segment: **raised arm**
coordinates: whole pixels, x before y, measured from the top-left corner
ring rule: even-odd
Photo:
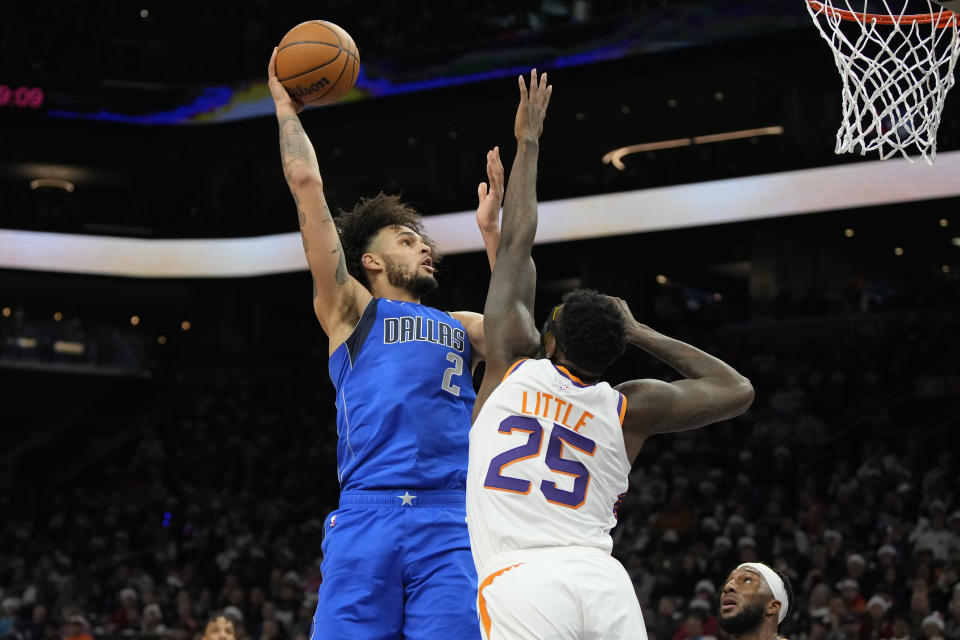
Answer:
[[[487,396],[499,383],[509,366],[518,358],[536,356],[539,345],[539,336],[533,318],[533,312],[536,284],[536,269],[531,255],[537,224],[536,182],[539,141],[547,108],[552,92],[545,73],[539,77],[533,69],[528,90],[523,77],[519,77],[520,101],[515,120],[515,133],[517,149],[504,200],[501,235],[484,310],[484,326],[486,353],[486,367],[483,382],[475,405],[474,416],[478,413]]]
[[[476,216],[478,225],[482,236],[491,271],[493,270],[496,260],[496,254],[500,239],[500,228],[499,217],[504,195],[504,169],[500,158],[499,147],[487,152],[486,168],[489,184],[481,182],[478,187],[478,196],[479,202]]]
[[[276,76],[276,48],[268,65],[268,83],[275,105],[279,128],[279,140],[283,172],[296,204],[304,249],[313,280],[313,306],[318,319],[329,338],[331,353],[348,337],[371,296],[361,284],[348,274],[338,233],[323,193],[323,183],[313,147],[300,122],[298,114],[305,106],[290,96]]]
[[[639,379],[623,383],[616,388],[627,398],[627,409],[624,421],[624,436],[629,460],[634,460],[646,438],[654,434],[685,430],[704,426],[740,415],[748,409],[754,399],[754,391],[750,381],[724,362],[690,345],[659,333],[637,321],[623,300],[616,298],[625,317],[628,342],[644,350],[673,368],[686,378],[670,383],[653,379]]]

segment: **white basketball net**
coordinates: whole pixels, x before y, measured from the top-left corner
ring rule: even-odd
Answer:
[[[807,0],[807,8],[823,37],[830,45],[843,82],[843,121],[837,135],[836,154],[878,152],[883,160],[900,153],[912,163],[911,154],[919,154],[932,166],[936,156],[936,136],[946,96],[954,81],[954,70],[960,51],[958,32],[958,16],[926,0],[934,19],[926,24],[906,16],[906,0],[899,12],[891,11],[887,0],[882,1],[893,23],[885,24],[874,18],[866,17],[866,0],[858,7],[851,6],[851,0]]]

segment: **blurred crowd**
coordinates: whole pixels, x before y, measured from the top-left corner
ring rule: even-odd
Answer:
[[[758,400],[746,416],[702,430],[651,439],[640,454],[614,536],[616,554],[631,574],[653,640],[720,639],[716,612],[725,576],[741,561],[761,560],[784,570],[797,594],[780,632],[794,640],[960,639],[960,472],[951,434],[957,420],[941,413],[954,399],[916,394],[918,380],[955,371],[958,328],[954,313],[864,315],[859,322],[825,321],[731,327],[713,336],[683,336],[733,363],[754,381]],[[324,369],[206,371],[181,379],[168,396],[169,413],[162,424],[147,424],[133,443],[86,467],[59,488],[26,482],[15,472],[0,479],[5,518],[0,523],[0,638],[19,640],[84,640],[125,636],[199,640],[209,611],[220,610],[234,623],[239,640],[303,640],[309,634],[320,575],[322,523],[337,499],[333,390]],[[667,375],[634,353],[616,370],[619,376]]]
[[[58,312],[49,313],[33,312],[20,308],[3,307],[0,311],[0,363],[9,366],[99,370],[117,373],[138,373],[145,368],[143,339],[134,332],[131,327],[84,320],[77,316]]]

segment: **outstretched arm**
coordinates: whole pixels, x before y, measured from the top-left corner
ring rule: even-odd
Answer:
[[[486,369],[474,410],[475,417],[489,394],[499,383],[509,366],[518,358],[536,356],[539,344],[539,336],[533,318],[533,312],[536,284],[536,269],[531,255],[537,224],[536,179],[540,137],[547,108],[552,92],[545,73],[539,77],[533,69],[528,88],[522,76],[518,78],[520,91],[520,101],[515,120],[515,136],[517,140],[517,150],[505,196],[501,235],[484,311],[484,328],[486,347]]]
[[[348,336],[371,296],[347,271],[341,243],[323,192],[323,184],[314,149],[301,124],[297,115],[305,106],[290,96],[276,76],[276,48],[268,65],[268,83],[275,105],[279,128],[279,139],[283,172],[296,204],[304,249],[314,283],[314,311],[329,339],[331,354]]]
[[[616,388],[627,398],[627,410],[624,422],[624,436],[628,456],[632,463],[646,438],[654,434],[693,429],[741,415],[748,409],[754,399],[754,391],[750,381],[725,362],[690,345],[659,333],[635,320],[626,303],[615,297],[624,315],[628,342],[648,352],[673,368],[686,378],[670,383],[653,379],[641,379],[625,382]]]
[[[493,270],[496,260],[496,254],[500,239],[500,228],[499,217],[504,195],[504,169],[500,158],[499,147],[487,152],[486,167],[489,184],[481,182],[478,187],[478,196],[479,202],[476,216],[478,225],[483,239],[491,271]]]

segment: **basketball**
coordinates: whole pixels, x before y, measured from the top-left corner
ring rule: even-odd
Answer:
[[[934,0],[935,3],[938,4],[951,11],[960,12],[960,0]]]
[[[359,71],[359,57],[357,48],[351,36],[336,24],[320,20],[314,20],[299,24],[288,31],[279,43],[276,61],[277,76],[290,94],[305,104],[318,105],[333,103],[341,99],[355,84]]]

